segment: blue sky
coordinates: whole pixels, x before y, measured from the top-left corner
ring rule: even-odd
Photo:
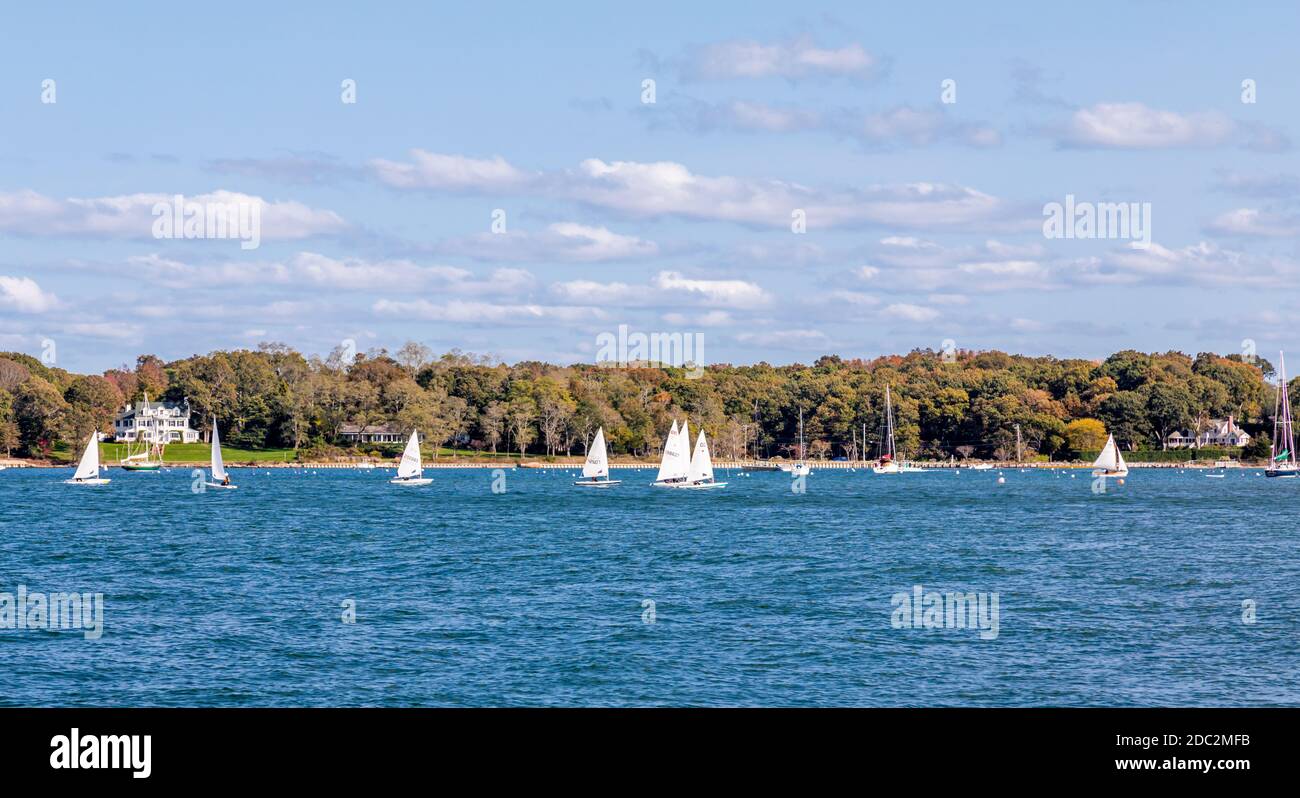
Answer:
[[[954,341],[957,347],[1096,358],[1121,349],[1237,352],[1251,338],[1263,353],[1294,344],[1293,287],[1300,272],[1300,185],[1294,43],[1300,33],[1296,7],[1281,3],[1234,10],[1208,3],[1020,4],[989,8],[958,4],[790,4],[494,5],[490,10],[406,4],[223,4],[219,6],[18,8],[8,11],[0,65],[0,348],[37,353],[52,339],[62,367],[95,372],[151,351],[166,359],[277,340],[322,355],[343,341],[393,350],[409,339],[517,360],[592,361],[602,331],[702,332],[708,362],[808,362],[824,352],[863,358]],[[234,197],[262,210],[261,245],[248,251],[232,240],[156,239],[150,206],[177,193],[191,199]],[[1058,240],[1043,236],[1043,206],[1069,195],[1082,202],[1150,203],[1151,247],[1125,239]],[[341,101],[343,80],[356,81],[356,103]],[[505,234],[492,232],[493,210],[505,211]],[[941,102],[943,81],[955,81],[955,103]],[[804,210],[806,233],[791,231],[793,211]],[[643,80],[655,80],[655,103],[643,103]],[[41,102],[44,80],[54,80],[55,103]],[[1255,80],[1255,103],[1242,102],[1245,79]]]

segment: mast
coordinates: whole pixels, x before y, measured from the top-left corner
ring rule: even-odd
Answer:
[[[1294,449],[1294,439],[1287,381],[1283,353],[1279,352],[1279,363],[1280,390],[1276,396],[1275,413],[1275,425],[1273,447],[1273,457],[1280,455],[1276,450],[1281,445],[1286,455],[1286,463],[1294,465],[1297,460]],[[1281,405],[1279,413],[1277,405]]]
[[[799,458],[802,463],[805,458],[803,427],[803,411],[800,407],[799,420]]]
[[[896,447],[895,447],[890,386],[887,383],[886,392],[886,424],[887,452],[892,460],[896,460]]]

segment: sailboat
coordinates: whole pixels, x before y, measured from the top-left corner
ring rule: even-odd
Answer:
[[[901,470],[896,458],[896,452],[890,388],[887,384],[885,397],[886,401],[885,420],[885,435],[881,442],[881,446],[879,454],[879,464],[871,469],[874,474],[899,474]]]
[[[1111,434],[1093,465],[1094,470],[1091,474],[1095,477],[1124,477],[1128,475],[1128,468],[1115,442],[1113,434]]]
[[[658,473],[652,485],[658,487],[674,487],[686,481],[690,465],[687,452],[689,441],[687,424],[685,420],[679,430],[675,418],[665,444]]]
[[[205,483],[207,487],[222,489],[237,489],[237,486],[230,483],[229,476],[225,469],[220,445],[217,421],[214,415],[212,427],[211,450],[211,481]]]
[[[705,433],[701,428],[694,450],[689,468],[686,482],[676,485],[684,489],[713,489],[726,487],[727,483],[715,481],[711,460]]]
[[[67,484],[92,485],[106,485],[112,480],[99,477],[100,462],[99,449],[99,431],[92,431],[90,438],[72,478],[63,482]]]
[[[432,479],[422,477],[422,466],[418,435],[418,431],[413,430],[405,448],[397,472],[397,476],[389,482],[393,484],[415,486],[431,484]]]
[[[582,472],[583,479],[575,482],[576,486],[603,488],[620,484],[622,480],[609,480],[609,468],[606,444],[602,426],[598,430],[589,450]]]
[[[805,459],[803,424],[803,411],[800,407],[799,424],[799,462],[791,464],[781,464],[779,467],[781,471],[791,474],[793,476],[806,476],[810,474],[811,470]]]
[[[159,472],[163,464],[162,451],[162,446],[157,443],[148,444],[146,447],[141,440],[142,446],[141,451],[129,454],[125,457],[120,458],[119,463],[120,467],[128,471],[153,472]],[[128,452],[132,452],[132,447],[128,443]]]
[[[1296,478],[1298,465],[1295,453],[1291,411],[1283,353],[1279,352],[1279,375],[1280,385],[1275,401],[1274,427],[1272,440],[1270,465],[1265,471],[1266,477],[1279,478]]]

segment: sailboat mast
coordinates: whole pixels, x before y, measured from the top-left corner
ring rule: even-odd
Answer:
[[[1296,460],[1292,423],[1292,419],[1283,353],[1279,352],[1279,364],[1281,384],[1280,399],[1282,406],[1283,430],[1283,437],[1282,442],[1286,447],[1288,453],[1287,462],[1294,464]]]

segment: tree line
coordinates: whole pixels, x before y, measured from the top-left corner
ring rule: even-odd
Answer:
[[[1160,448],[1174,430],[1204,430],[1211,419],[1233,416],[1256,437],[1247,456],[1266,456],[1275,391],[1269,361],[1238,355],[1118,352],[1101,361],[1012,355],[996,351],[943,353],[921,350],[867,360],[823,356],[810,365],[712,365],[695,379],[684,369],[520,362],[512,365],[455,350],[438,356],[421,344],[410,342],[394,353],[381,349],[355,355],[340,348],[325,357],[303,355],[282,344],[264,343],[256,350],[219,351],[168,362],[148,354],[98,375],[73,374],[23,353],[0,353],[0,452],[46,457],[57,442],[84,439],[94,428],[111,434],[113,419],[125,404],[144,398],[190,402],[193,427],[207,437],[213,415],[219,419],[224,444],[241,448],[329,449],[340,446],[343,425],[390,425],[404,432],[418,428],[426,443],[462,450],[540,456],[581,454],[602,425],[613,454],[656,457],[674,418],[707,431],[717,457],[798,457],[798,420],[803,411],[807,458],[875,457],[882,437],[885,386],[892,387],[897,449],[902,457],[926,459],[1013,457],[1019,430],[1022,453],[1061,459],[1098,449],[1111,432],[1125,449]]]

